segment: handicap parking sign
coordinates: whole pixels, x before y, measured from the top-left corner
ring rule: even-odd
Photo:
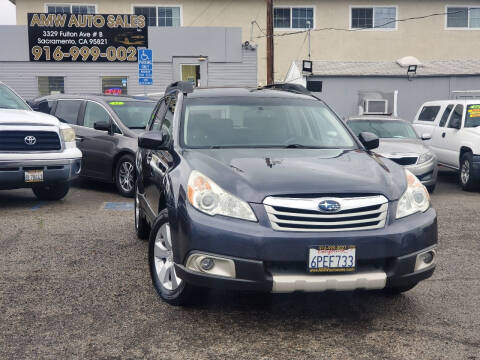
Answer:
[[[151,49],[139,49],[138,58],[138,65],[139,85],[153,85],[153,55]]]

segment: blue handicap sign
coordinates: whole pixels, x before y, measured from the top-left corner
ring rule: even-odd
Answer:
[[[138,56],[138,63],[139,85],[153,85],[153,54],[151,49],[139,49]]]
[[[153,83],[153,79],[151,78],[139,78],[139,85],[152,85]]]

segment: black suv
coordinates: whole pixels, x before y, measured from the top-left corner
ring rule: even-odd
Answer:
[[[154,101],[142,98],[122,96],[94,95],[73,95],[59,94],[38,98],[28,102],[33,109],[56,116],[62,122],[67,123],[75,129],[77,146],[83,153],[81,176],[103,181],[115,183],[120,194],[133,198],[135,178],[135,155],[137,148],[137,136],[144,131],[155,105]]]
[[[171,85],[157,105],[146,132],[140,136],[136,162],[138,175],[135,203],[135,226],[139,238],[149,237],[149,266],[155,289],[164,300],[172,304],[184,304],[196,286],[274,292],[381,289],[389,293],[399,293],[411,289],[420,281],[431,276],[436,266],[437,218],[425,188],[414,175],[390,160],[378,156],[368,151],[378,146],[378,138],[370,133],[360,133],[358,139],[326,104],[300,86],[282,85],[251,89],[194,89],[188,83],[176,83]]]

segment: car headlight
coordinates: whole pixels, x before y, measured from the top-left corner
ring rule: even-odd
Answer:
[[[407,189],[398,202],[396,216],[397,219],[419,212],[425,212],[430,206],[430,197],[428,192],[424,185],[409,171],[405,169],[408,186],[407,185]]]
[[[73,128],[64,128],[62,129],[61,130],[61,134],[64,141],[65,142],[74,142],[75,140],[75,132]]]
[[[191,172],[188,182],[188,199],[191,205],[200,211],[212,216],[217,215],[221,215],[252,221],[258,221],[253,211],[248,203],[225,191],[210,179],[201,173],[195,170]]]
[[[420,155],[417,161],[417,164],[421,164],[429,161],[433,159],[435,155],[434,154],[433,152],[429,151]]]

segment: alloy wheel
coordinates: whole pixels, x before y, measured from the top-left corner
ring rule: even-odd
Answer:
[[[176,275],[173,259],[171,236],[169,222],[162,225],[157,233],[155,240],[154,253],[154,260],[156,273],[160,283],[166,290],[173,291],[177,289],[180,285],[182,280]]]
[[[134,186],[134,167],[132,163],[128,161],[124,161],[120,166],[119,173],[119,182],[122,189],[124,191],[127,193],[131,192]]]
[[[461,170],[461,180],[463,184],[467,184],[469,180],[470,176],[470,164],[468,160],[465,160],[462,165]]]

